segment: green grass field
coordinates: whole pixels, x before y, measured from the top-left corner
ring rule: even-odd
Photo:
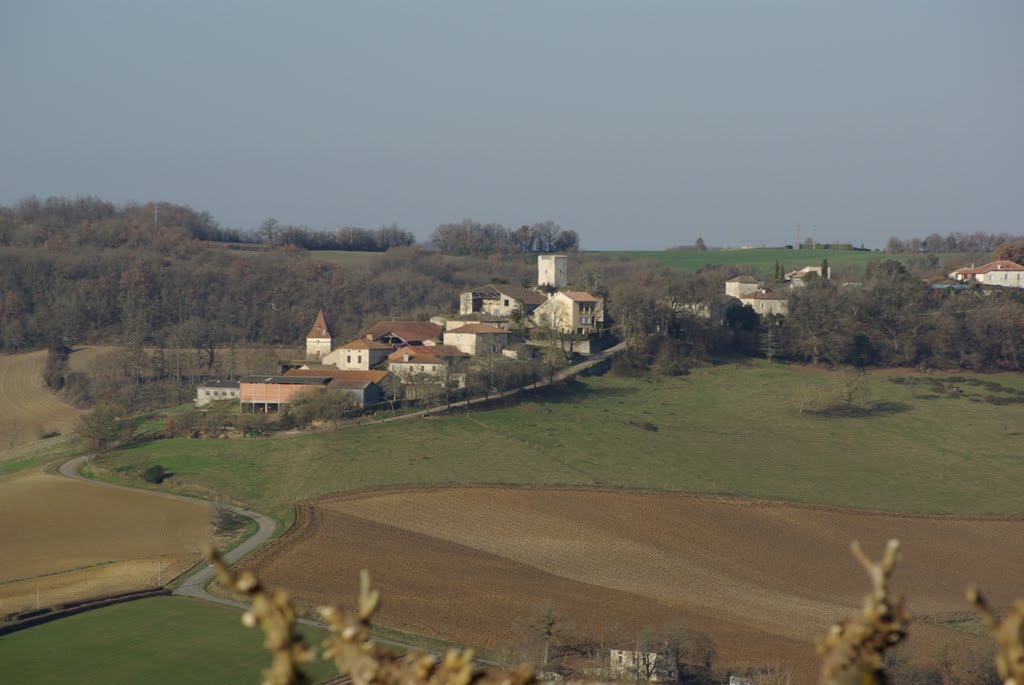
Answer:
[[[1011,396],[955,381],[938,381],[938,388],[964,387],[958,399],[928,387],[891,383],[888,378],[909,373],[880,371],[869,373],[870,398],[880,409],[875,415],[843,418],[815,416],[800,410],[809,399],[836,394],[841,376],[821,370],[753,362],[700,369],[687,377],[654,381],[608,377],[581,379],[573,393],[550,392],[509,407],[291,437],[238,440],[160,440],[104,456],[95,472],[106,479],[140,485],[137,473],[156,462],[175,474],[162,488],[197,493],[217,492],[258,509],[280,511],[294,501],[331,492],[392,486],[469,483],[526,486],[600,486],[719,494],[888,511],[975,515],[1024,513],[1024,501],[1010,483],[1024,482],[1024,458],[1019,448],[1024,432],[1024,404],[992,404],[987,398]],[[1024,391],[1024,375],[975,376]],[[932,381],[950,374],[909,375]]]
[[[183,597],[159,597],[98,609],[0,637],[0,681],[6,685],[41,685],[49,683],[144,683],[151,685],[258,683],[262,669],[269,665],[270,656],[262,647],[262,632],[241,626],[241,610]],[[318,683],[336,674],[332,664],[317,661],[307,670]],[[301,625],[300,629],[308,644],[319,646],[326,632]]]
[[[632,251],[597,253],[630,258],[654,260],[683,271],[694,272],[707,265],[737,265],[748,267],[754,276],[767,277],[772,275],[776,261],[781,262],[787,270],[794,270],[808,265],[819,266],[825,258],[832,268],[855,267],[859,270],[869,263],[893,259],[905,261],[915,255],[893,254],[869,251],[819,250],[793,250],[782,248],[760,248],[741,250],[677,251]],[[969,265],[973,257],[976,261],[977,256],[967,255],[945,255],[938,255],[940,264],[950,261]]]

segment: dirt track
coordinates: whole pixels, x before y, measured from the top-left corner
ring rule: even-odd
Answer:
[[[302,600],[317,603],[347,601],[356,594],[358,569],[370,568],[385,597],[383,624],[485,646],[517,641],[531,606],[548,599],[573,619],[578,631],[597,635],[619,622],[626,639],[645,626],[655,627],[679,616],[716,634],[724,660],[754,663],[784,659],[808,674],[815,660],[812,645],[830,623],[857,608],[868,581],[848,551],[849,540],[857,538],[876,556],[889,536],[901,538],[905,549],[897,579],[916,617],[914,650],[923,657],[944,644],[971,643],[972,637],[943,623],[966,609],[961,595],[968,580],[977,581],[1001,605],[1022,590],[1016,570],[1024,566],[1024,521],[978,521],[880,515],[773,504],[660,495],[575,491],[464,488],[393,492],[333,497],[302,508],[294,531],[250,560],[265,581],[292,588]]]
[[[33,604],[36,584],[49,593],[48,604],[152,585],[162,563],[166,573],[165,582],[197,559],[199,546],[209,537],[209,507],[201,504],[153,497],[146,492],[135,492],[28,471],[0,478],[0,567],[0,615]],[[54,575],[42,575],[68,571],[87,565],[91,568]]]

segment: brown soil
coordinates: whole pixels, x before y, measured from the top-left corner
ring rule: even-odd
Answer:
[[[622,626],[610,639],[630,642],[637,630],[684,617],[692,628],[713,632],[724,662],[756,664],[780,661],[791,664],[809,681],[815,662],[813,645],[830,623],[857,610],[868,580],[849,552],[849,541],[858,539],[873,556],[879,555],[887,538],[898,537],[904,545],[896,586],[907,594],[916,620],[913,635],[915,655],[928,656],[946,644],[967,644],[977,639],[945,622],[965,609],[962,590],[969,581],[977,582],[1001,606],[1022,590],[1016,570],[1024,565],[1024,521],[968,520],[874,514],[778,504],[660,494],[482,488],[435,489],[334,496],[300,507],[294,530],[250,561],[265,581],[292,589],[303,602],[349,604],[357,592],[358,569],[369,568],[385,599],[379,621],[391,627],[489,647],[519,641],[532,606],[549,601],[571,618],[577,632],[600,636],[616,625]]]

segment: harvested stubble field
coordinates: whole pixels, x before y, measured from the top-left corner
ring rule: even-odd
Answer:
[[[47,358],[47,350],[0,356],[0,453],[13,447],[38,440],[44,431],[57,431],[65,434],[71,432],[82,411],[62,401],[44,385],[41,375]],[[69,356],[69,366],[76,371],[88,371],[100,359],[116,348],[101,346],[79,348]]]
[[[385,599],[379,621],[389,627],[489,647],[521,641],[532,606],[549,601],[570,618],[577,632],[630,642],[643,627],[655,628],[681,616],[694,628],[709,630],[717,639],[724,662],[758,664],[780,661],[791,664],[808,680],[815,663],[813,643],[834,620],[855,612],[869,583],[848,549],[849,541],[857,538],[876,556],[890,536],[903,541],[903,558],[897,574],[897,590],[907,593],[915,620],[911,645],[916,658],[931,658],[946,645],[959,646],[979,640],[964,628],[964,585],[978,582],[1000,606],[1022,591],[1017,569],[1024,567],[1024,520],[966,519],[881,514],[773,503],[676,495],[589,491],[456,488],[411,490],[331,496],[300,506],[294,530],[250,560],[264,581],[293,589],[300,601],[315,604],[345,602],[356,594],[358,570],[369,568]],[[618,625],[622,634],[608,635]]]
[[[210,537],[209,508],[203,504],[154,497],[146,493],[121,490],[27,470],[0,479],[0,551],[0,616],[34,606],[37,586],[42,604],[47,605],[155,585],[162,565],[164,582],[196,561],[201,544]]]

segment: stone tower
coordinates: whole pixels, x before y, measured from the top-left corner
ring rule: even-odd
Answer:
[[[564,288],[568,283],[567,270],[568,264],[566,255],[538,255],[538,285],[543,286],[550,286],[556,288]]]
[[[327,326],[322,308],[318,313],[312,327],[306,337],[306,358],[310,361],[318,361],[328,354],[332,351],[332,338]]]

